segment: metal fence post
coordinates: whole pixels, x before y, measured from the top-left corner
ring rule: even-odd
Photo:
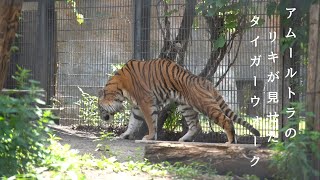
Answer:
[[[39,78],[42,88],[46,90],[46,99],[47,104],[50,104],[50,99],[54,94],[54,78],[53,80],[55,62],[54,61],[54,55],[55,51],[54,42],[54,24],[55,20],[54,9],[54,0],[44,0],[42,1],[38,1],[39,22],[37,31],[39,35],[38,40],[37,47],[39,51],[37,62],[39,63],[40,72],[41,76]]]
[[[134,0],[134,25],[133,29],[134,33],[133,34],[134,38],[133,45],[134,52],[133,57],[135,59],[149,59],[150,57],[150,19],[151,5],[151,1],[149,0]]]
[[[48,20],[48,12],[47,14],[48,6],[48,0],[41,0],[39,1],[38,2],[38,6],[39,18],[38,31],[37,31],[39,35],[38,37],[38,41],[37,46],[39,54],[38,55],[38,59],[37,61],[39,64],[38,68],[40,68],[40,71],[41,77],[39,77],[41,87],[46,90],[48,85],[47,76],[48,78],[48,62],[47,64],[48,56],[48,26],[47,28]]]
[[[49,0],[47,12],[48,14],[48,19],[47,17],[48,22],[47,27],[48,25],[48,35],[47,42],[48,48],[47,46],[48,54],[48,64],[47,62],[48,70],[48,75],[47,82],[48,80],[47,91],[47,103],[51,105],[50,98],[55,95],[55,77],[54,79],[56,68],[56,60],[55,56],[56,48],[55,43],[56,45],[56,23],[55,4],[55,0]]]

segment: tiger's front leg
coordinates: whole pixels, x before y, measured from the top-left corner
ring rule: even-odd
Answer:
[[[148,130],[149,134],[144,136],[142,140],[157,140],[157,133],[156,135],[157,129],[157,124],[158,112],[158,108],[156,105],[152,105],[152,103],[143,103],[141,104],[140,105],[140,109],[143,114],[144,114],[144,118],[148,127]]]
[[[144,120],[143,117],[143,115],[139,108],[140,107],[135,106],[133,107],[132,107],[130,116],[127,130],[123,133],[120,136],[121,139],[134,139],[134,133],[137,132],[142,125]]]

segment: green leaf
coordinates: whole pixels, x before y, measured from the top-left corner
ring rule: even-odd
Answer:
[[[163,14],[167,17],[169,17],[173,14],[179,11],[176,9],[172,9],[174,10],[171,10],[167,12],[166,12]]]
[[[235,22],[226,22],[225,27],[228,29],[232,29],[237,27],[237,23]]]
[[[79,24],[83,24],[84,22],[84,16],[82,14],[78,13],[76,15],[77,19],[77,21]]]
[[[263,25],[265,22],[265,20],[261,18],[260,18],[258,22],[258,26],[263,26]]]
[[[267,8],[267,15],[270,19],[272,15],[275,14],[276,9],[277,7],[277,3],[274,1],[270,1],[269,3],[268,1]]]
[[[226,21],[229,22],[233,22],[237,21],[237,15],[232,12],[231,13],[226,15]]]
[[[19,51],[19,47],[17,46],[11,46],[10,51],[12,53],[18,52]]]
[[[225,45],[226,41],[226,40],[225,36],[221,35],[218,39],[214,41],[214,48],[216,49],[221,48]]]
[[[307,112],[305,113],[307,117],[315,117],[315,114],[312,112]]]
[[[287,38],[283,37],[281,38],[280,39],[280,51],[282,55],[283,55],[286,50],[290,47],[292,47],[292,46],[296,40],[297,39],[291,38]]]
[[[227,1],[225,0],[216,0],[216,2],[215,2],[217,7],[220,8],[226,5],[227,3]]]

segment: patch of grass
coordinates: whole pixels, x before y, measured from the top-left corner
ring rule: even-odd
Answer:
[[[119,162],[114,156],[109,158],[95,159],[91,161],[90,168],[97,169],[106,170],[109,172],[117,172],[115,173],[123,172],[127,172],[133,175],[146,174],[150,175],[152,177],[171,177],[181,179],[191,179],[198,178],[202,176],[210,177],[216,175],[216,171],[210,168],[207,164],[201,163],[194,163],[187,165],[182,163],[178,163],[170,164],[169,162],[157,163],[154,164],[145,159],[144,161],[134,161],[130,160],[125,162]]]
[[[35,168],[27,174],[20,174],[9,178],[12,179],[76,179],[81,180],[86,179],[85,175],[82,171],[98,170],[102,170],[108,174],[125,172],[133,176],[140,175],[147,175],[151,178],[160,177],[167,177],[171,179],[212,179],[217,175],[215,169],[210,164],[195,162],[188,165],[180,162],[174,163],[172,164],[168,162],[156,163],[152,163],[145,159],[144,161],[136,161],[130,160],[123,162],[119,162],[115,156],[109,158],[105,157],[98,159],[89,154],[79,155],[77,151],[70,149],[70,145],[67,144],[63,145],[60,144],[57,137],[51,136],[49,140],[50,142],[48,149],[50,156],[46,157],[43,164]],[[244,179],[253,180],[260,179],[252,175],[245,175]],[[230,174],[223,177],[232,179],[232,175]]]
[[[215,175],[215,170],[206,164],[200,163],[193,163],[189,165],[178,163],[170,164],[169,162],[157,163],[154,164],[145,159],[144,161],[134,161],[130,160],[123,162],[119,162],[115,156],[107,158],[103,156],[101,159],[97,159],[92,156],[87,154],[83,155],[79,155],[77,151],[71,149],[69,144],[62,145],[57,141],[60,139],[52,135],[50,139],[50,144],[48,148],[50,155],[46,158],[41,166],[35,168],[27,174],[22,174],[10,177],[14,179],[24,178],[45,179],[85,179],[85,175],[81,172],[85,169],[88,170],[103,170],[110,173],[116,173],[125,172],[133,175],[143,175],[147,174],[151,177],[167,177],[179,179],[195,179],[203,176],[210,177]]]

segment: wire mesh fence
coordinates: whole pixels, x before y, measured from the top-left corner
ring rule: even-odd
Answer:
[[[95,104],[99,89],[103,87],[115,68],[133,58],[142,59],[151,59],[159,57],[165,45],[166,28],[165,17],[170,23],[169,33],[171,41],[179,34],[184,18],[184,13],[187,9],[186,2],[182,0],[175,0],[165,4],[165,1],[153,0],[97,0],[93,1],[85,0],[77,0],[77,10],[84,15],[84,23],[79,25],[72,10],[65,1],[50,1],[54,6],[47,6],[46,23],[47,29],[36,29],[40,31],[49,30],[48,34],[44,36],[51,45],[47,45],[48,63],[40,62],[44,65],[48,64],[47,71],[35,72],[35,77],[45,76],[42,81],[46,81],[47,91],[52,99],[51,103],[56,107],[61,108],[60,114],[60,124],[65,125],[93,125],[104,126],[95,111]],[[283,75],[288,70],[284,68],[279,46],[279,39],[281,35],[279,18],[275,16],[267,17],[267,0],[259,1],[249,1],[254,10],[249,11],[248,21],[258,17],[262,20],[260,25],[251,28],[244,33],[242,39],[236,38],[232,49],[225,56],[211,79],[213,82],[217,82],[227,69],[236,56],[235,62],[217,88],[221,93],[226,101],[237,114],[258,129],[262,136],[278,136],[278,129],[282,126],[277,119],[281,118],[280,112],[283,106],[281,95],[286,88],[284,82]],[[182,58],[184,67],[195,74],[200,74],[205,67],[211,55],[212,45],[209,28],[204,16],[198,15],[193,20],[192,26],[186,51]],[[19,32],[23,34],[23,40],[18,42],[22,50],[14,56],[19,56],[19,62],[13,61],[15,63],[22,64],[26,58],[26,65],[38,66],[41,56],[33,57],[38,54],[37,50],[31,48],[41,42],[36,39],[38,31],[36,33],[33,25],[38,24],[42,19],[40,2],[35,1],[36,4],[29,4],[33,9],[24,10]],[[117,125],[124,126],[128,123],[129,110],[118,116]],[[200,121],[205,132],[210,132],[211,128],[206,118],[201,116]],[[236,124],[236,133],[240,135],[250,134],[249,131]],[[302,84],[305,74],[305,67],[299,66]],[[259,98],[259,103],[255,107],[252,99],[254,97]],[[222,131],[218,126],[213,125],[213,131]],[[258,38],[256,48],[253,40]],[[269,118],[277,114],[280,116],[275,118]],[[279,58],[271,58],[275,54]],[[11,68],[11,75],[15,68]],[[12,87],[8,82],[7,86]]]
[[[74,124],[81,124],[82,119],[79,116],[79,106],[75,103],[81,98],[81,93],[78,88],[79,87],[85,92],[96,96],[99,88],[103,87],[108,77],[107,74],[112,74],[112,65],[123,63],[132,57],[132,31],[130,31],[132,24],[132,1],[124,0],[104,1],[98,0],[96,1],[81,1],[77,2],[78,11],[84,14],[85,20],[84,25],[78,25],[76,21],[73,13],[64,1],[56,2],[57,22],[57,56],[58,62],[56,92],[56,99],[59,106],[64,108],[61,112],[61,124],[67,125]]]
[[[5,87],[11,89],[16,87],[16,84],[12,77],[17,70],[17,65],[27,69],[31,70],[31,78],[40,82],[41,87],[46,90],[46,94],[45,101],[49,102],[50,98],[54,96],[54,73],[56,65],[55,58],[55,23],[54,25],[55,19],[53,1],[26,0],[23,4],[21,16],[19,22],[18,32],[16,34],[16,38],[12,46],[14,50],[12,53],[7,79]]]

